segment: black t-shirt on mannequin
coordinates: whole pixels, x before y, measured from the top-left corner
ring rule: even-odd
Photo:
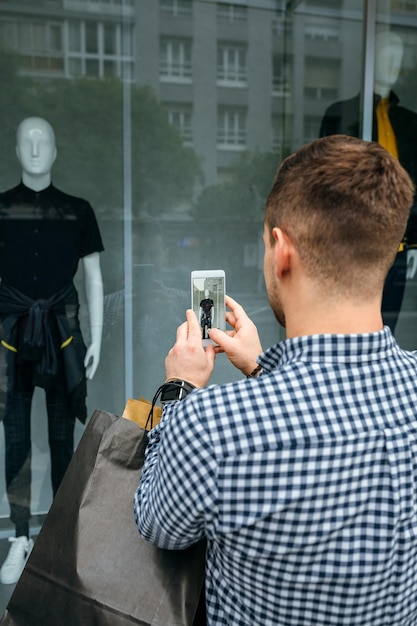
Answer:
[[[55,188],[52,184],[38,192],[31,189],[21,183],[17,187],[0,194],[0,276],[5,283],[12,285],[33,299],[47,298],[72,282],[77,269],[80,258],[103,250],[103,243],[92,207],[86,200],[69,195]]]

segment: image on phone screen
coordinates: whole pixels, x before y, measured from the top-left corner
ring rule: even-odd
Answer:
[[[208,333],[211,328],[218,328],[225,331],[225,276],[223,271],[217,270],[212,270],[208,271],[192,271],[192,307],[200,324],[203,344],[212,343],[209,338]]]

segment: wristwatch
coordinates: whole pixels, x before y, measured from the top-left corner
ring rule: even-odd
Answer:
[[[161,403],[171,402],[181,400],[183,399],[196,388],[196,387],[187,381],[179,379],[175,379],[169,381],[165,383],[162,390],[160,399]]]
[[[262,366],[258,364],[251,373],[246,376],[248,378],[256,378],[261,374],[263,370]]]

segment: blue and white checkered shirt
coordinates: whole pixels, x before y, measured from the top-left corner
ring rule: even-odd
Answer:
[[[160,425],[151,431],[141,483],[135,497],[135,516],[141,535],[163,548],[184,548],[203,537],[208,539],[206,592],[209,625],[258,626],[408,626],[417,625],[417,354],[401,350],[387,327],[381,332],[363,335],[315,335],[286,340],[269,349],[260,359],[265,373],[260,377],[194,391],[185,400],[167,405]]]

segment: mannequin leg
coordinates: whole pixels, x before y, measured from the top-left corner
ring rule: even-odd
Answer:
[[[4,419],[5,447],[5,469],[7,494],[10,507],[10,518],[16,528],[16,537],[24,534],[28,537],[29,531],[31,488],[31,430],[30,419],[33,390],[30,392],[7,393],[6,407]]]
[[[46,391],[46,396],[48,419],[48,439],[50,448],[51,460],[51,479],[54,497],[57,491],[72,458],[74,449],[74,436],[75,418],[69,414],[69,407],[68,396],[65,390],[55,389],[50,389]]]
[[[4,420],[6,480],[7,495],[10,507],[10,518],[15,526],[15,537],[10,537],[9,541],[11,545],[7,556],[0,569],[0,581],[4,584],[15,584],[20,576],[33,545],[33,541],[29,536],[29,529],[31,494],[31,434],[30,423],[33,388],[31,392],[14,392],[10,391],[7,395]]]

